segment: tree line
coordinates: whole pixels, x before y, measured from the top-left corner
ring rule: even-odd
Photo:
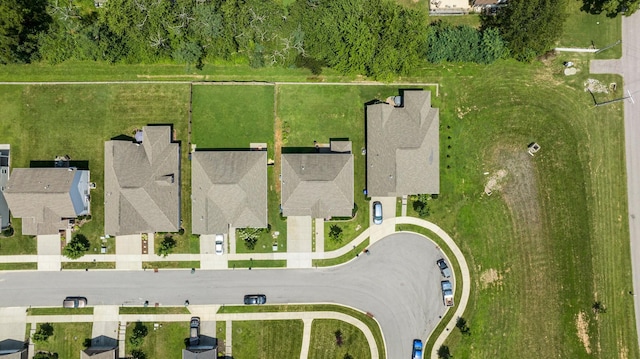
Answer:
[[[277,0],[107,0],[103,8],[96,9],[90,2],[73,0],[1,0],[0,9],[0,63],[26,63],[40,61],[54,64],[69,60],[97,60],[115,63],[143,63],[176,62],[199,68],[208,62],[223,61],[248,64],[254,67],[272,66],[307,67],[317,74],[324,67],[330,67],[344,74],[358,74],[380,78],[406,74],[426,62],[465,62],[490,63],[501,57],[512,56],[519,60],[528,61],[549,50],[560,35],[565,17],[565,0],[512,0],[494,16],[483,16],[481,29],[464,26],[452,26],[439,21],[431,23],[425,9],[407,8],[392,0],[297,0],[285,7]]]

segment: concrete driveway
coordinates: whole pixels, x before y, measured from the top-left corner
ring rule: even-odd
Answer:
[[[111,271],[68,271],[53,273],[19,272],[0,272],[0,293],[20,292],[20,296],[0,296],[0,306],[35,305],[57,306],[61,298],[72,292],[86,296],[93,305],[107,304],[118,305],[128,302],[137,303],[147,300],[165,305],[182,305],[185,299],[189,299],[191,304],[241,304],[243,295],[253,291],[266,294],[270,303],[341,303],[371,313],[381,325],[387,346],[389,358],[410,358],[412,340],[416,338],[426,338],[445,312],[439,287],[441,276],[435,264],[441,253],[434,243],[419,235],[408,233],[397,233],[370,246],[371,253],[341,266],[333,268],[275,270],[267,269],[211,271],[199,270],[192,274],[188,271],[176,271],[164,270],[157,273],[146,271],[117,272]]]
[[[10,307],[8,308],[0,308],[0,353],[4,350],[21,349],[24,344],[26,325],[27,320],[25,307]]]
[[[229,251],[228,240],[228,236],[224,236],[223,254],[218,256],[215,252],[215,234],[211,235],[200,235],[200,269],[228,269],[228,257]]]
[[[116,269],[127,270],[139,270],[142,266],[142,238],[140,234],[136,234],[134,235],[128,235],[116,236]],[[153,251],[152,247],[148,251]]]
[[[59,234],[55,234],[51,235],[37,235],[38,267],[38,271],[60,271],[61,265],[61,238]]]
[[[310,254],[312,251],[312,218],[309,216],[292,216],[287,218],[287,253],[289,254],[287,262],[287,268],[312,268],[312,260]]]
[[[369,206],[370,206],[369,210],[370,234],[370,241],[374,242],[390,235],[395,232],[395,223],[393,220],[396,216],[396,205],[397,197],[372,197]],[[383,210],[383,225],[377,225],[373,223],[373,203],[377,201],[381,202]]]

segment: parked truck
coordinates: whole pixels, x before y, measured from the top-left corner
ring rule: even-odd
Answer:
[[[444,301],[445,306],[450,307],[454,306],[454,300],[453,287],[450,281],[446,280],[441,282],[441,286],[443,298],[443,303]]]

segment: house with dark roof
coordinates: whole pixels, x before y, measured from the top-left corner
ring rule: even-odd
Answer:
[[[217,359],[217,349],[215,348],[200,349],[193,347],[182,350],[182,359]]]
[[[354,206],[354,162],[350,141],[331,141],[329,149],[319,148],[315,153],[283,153],[281,157],[281,208],[283,216],[310,216],[314,218],[351,217]]]
[[[105,185],[105,233],[111,235],[123,235],[150,232],[178,232],[180,225],[180,152],[179,143],[172,141],[172,128],[168,126],[145,126],[142,130],[142,141],[128,140],[113,140],[105,142],[105,171],[104,175]]]
[[[244,151],[240,150],[226,150],[224,151],[197,151],[192,153],[192,230],[194,234],[227,234],[230,227],[241,228],[249,227],[258,228],[267,228],[267,150]]]
[[[10,144],[0,144],[0,225],[1,229],[7,228],[10,224],[10,213],[9,208],[3,193],[9,179],[10,171]]]
[[[414,90],[405,90],[391,101],[371,104],[366,107],[366,128],[367,192],[369,196],[395,197],[418,194],[439,194],[439,110],[431,107],[431,95],[430,91]]]
[[[119,359],[119,350],[117,346],[113,348],[107,348],[91,347],[81,351],[80,354],[80,359]]]
[[[22,219],[22,234],[27,235],[34,235],[57,234],[61,230],[68,228],[70,219],[74,219],[79,216],[90,214],[90,174],[88,170],[80,170],[72,168],[17,168],[12,171],[11,176],[4,190],[4,196],[14,217]]]

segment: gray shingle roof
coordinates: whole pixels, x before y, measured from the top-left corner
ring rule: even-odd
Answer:
[[[213,348],[215,349],[202,350],[196,349],[183,349],[182,354],[182,359],[216,359],[217,357],[217,349]]]
[[[171,141],[171,126],[144,126],[143,131],[143,141],[140,145],[131,141],[114,140],[105,142],[105,234],[122,235],[149,232],[175,232],[179,230],[180,220],[180,153],[179,144]]]
[[[282,198],[282,210],[284,216],[311,216],[314,218],[351,217],[354,203],[354,178],[353,155],[349,153],[316,153],[294,154],[282,154],[282,184],[281,188]]]
[[[118,347],[112,348],[94,348],[92,347],[81,351],[81,359],[119,359],[119,352]]]
[[[405,90],[403,96],[403,107],[398,107],[385,103],[380,103],[367,106],[366,116],[367,136],[367,188],[369,196],[397,196],[417,194],[439,194],[439,110],[431,107],[430,91],[412,90]]]
[[[26,235],[57,234],[59,230],[67,227],[67,222],[64,218],[74,218],[80,215],[89,214],[89,171],[79,170],[72,168],[17,168],[13,170],[4,192],[5,198],[14,217],[22,219],[22,233]]]
[[[230,225],[239,228],[249,227],[262,228],[267,227],[267,151],[197,151],[192,154],[192,229],[194,234],[227,234]]]

